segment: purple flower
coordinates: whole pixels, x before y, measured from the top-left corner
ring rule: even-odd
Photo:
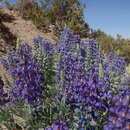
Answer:
[[[34,104],[38,101],[43,97],[43,74],[38,70],[40,70],[39,66],[36,62],[31,53],[31,49],[28,44],[23,44],[20,46],[20,50],[18,49],[16,53],[16,54],[11,55],[10,58],[12,62],[10,65],[9,71],[12,76],[13,77],[15,86],[9,91],[9,95],[11,100],[16,100],[20,98],[24,100],[25,100],[25,102],[30,104]]]
[[[123,57],[119,57],[115,54],[111,52],[107,58],[108,59],[105,59],[104,63],[105,63],[107,71],[110,73],[113,72],[117,73],[119,75],[120,73],[120,75],[124,73],[125,72],[125,68],[126,66],[125,61]]]
[[[76,54],[79,53],[80,53],[80,46],[79,48],[80,44],[80,39],[79,35],[73,35],[73,33],[68,29],[63,29],[65,30],[61,33],[60,40],[60,48],[59,46],[60,50],[59,48],[60,52],[64,53],[68,52],[72,54],[72,55],[76,53]]]
[[[55,48],[52,42],[51,44],[49,41],[45,40],[41,37],[38,37],[34,39],[34,46],[36,51],[41,51],[36,53],[41,53],[40,54],[41,56],[45,57],[53,54],[55,50]],[[38,54],[36,54],[36,55],[37,55]]]
[[[112,104],[111,104],[109,109],[110,113],[110,115],[106,124],[104,127],[104,130],[109,130],[107,129],[111,130],[116,129],[125,130],[129,130],[130,128],[130,107],[129,109],[130,103],[130,91],[128,90],[124,91],[123,91],[113,97]]]
[[[55,64],[54,60],[55,60],[54,58],[56,54],[54,53],[58,50],[55,49],[58,49],[54,46],[55,45],[49,42],[50,41],[45,40],[41,37],[37,37],[39,38],[35,38],[34,41],[35,59],[40,66],[39,68],[40,72],[44,73],[45,82],[44,83],[45,85],[49,84],[50,85],[54,84],[55,80]]]
[[[46,55],[51,55],[54,51],[54,45],[53,44],[46,40],[44,42],[44,51]]]
[[[62,95],[66,96],[69,104],[73,104],[74,108],[74,109],[78,107],[80,110],[83,106],[84,107],[84,111],[83,109],[81,114],[83,117],[83,111],[89,112],[89,114],[92,110],[97,111],[95,110],[105,111],[108,109],[108,105],[112,98],[113,92],[111,85],[112,83],[112,76],[115,78],[124,73],[125,67],[125,63],[123,59],[118,57],[114,55],[114,60],[111,55],[106,58],[105,57],[100,51],[98,48],[98,44],[93,40],[80,41],[80,37],[73,35],[74,34],[67,29],[62,32],[62,34],[60,40],[60,47],[59,51],[60,59],[58,66],[58,85],[61,91]],[[102,76],[100,76],[101,70],[102,72]],[[116,75],[115,77],[113,76]]]
[[[100,56],[101,54],[98,49],[96,42],[93,40],[84,41],[80,41],[80,37],[73,35],[74,34],[67,29],[62,32],[60,44],[61,44],[60,59],[58,68],[59,70],[58,77],[59,75],[59,81],[58,83],[63,85],[62,88],[63,93],[66,93],[67,97],[70,102],[76,103],[80,103],[89,105],[95,109],[98,107],[100,108],[103,107],[105,98],[107,97],[107,93],[108,89],[107,88],[105,93],[105,88],[103,83],[106,83],[102,81],[101,81],[99,77],[99,64],[101,61]],[[85,71],[86,59],[81,54],[82,52],[80,51],[84,49],[87,48],[85,51],[88,56],[87,58],[92,59],[93,63],[88,66]],[[87,76],[86,74],[87,72]]]

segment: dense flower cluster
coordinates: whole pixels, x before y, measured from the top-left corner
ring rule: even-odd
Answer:
[[[76,35],[76,36],[72,34],[69,30],[64,30],[64,31],[61,36],[61,42],[60,40],[61,46],[61,54],[60,69],[58,70],[62,71],[64,76],[63,77],[65,89],[67,96],[69,99],[69,100],[73,101],[73,100],[79,103],[88,103],[90,106],[91,102],[94,106],[98,104],[99,105],[100,104],[99,101],[101,99],[97,98],[100,97],[104,98],[103,96],[103,92],[106,97],[105,88],[106,90],[105,86],[103,89],[104,82],[99,79],[99,68],[100,58],[100,54],[95,41],[94,40],[82,41],[81,41],[79,36]],[[87,74],[86,76],[85,70],[85,66],[86,62],[85,59],[86,57],[82,56],[83,50],[87,57],[88,58],[94,63],[91,63],[87,69]],[[86,48],[88,51],[88,52],[85,50]]]
[[[68,29],[63,29],[65,30],[61,33],[60,40],[60,52],[63,54],[67,52],[71,53],[72,55],[76,55],[80,53],[80,36],[78,35],[73,35],[73,33]]]
[[[121,73],[122,75],[125,71],[125,64],[126,66],[125,61],[123,57],[119,57],[115,54],[111,52],[107,58],[105,62],[108,66],[106,67],[108,67],[108,71],[111,72],[115,72],[120,75]]]
[[[76,57],[71,57],[70,55],[66,55],[64,59],[65,68],[64,71],[65,88],[66,94],[68,98],[68,100],[74,103],[88,104],[86,105],[92,108],[91,109],[101,108],[105,105],[107,104],[106,98],[108,98],[108,95],[107,95],[109,91],[104,87],[103,88],[103,83],[102,81],[97,78],[99,77],[94,77],[91,79],[89,79],[86,75],[85,77],[84,68],[84,63],[83,58],[82,56]],[[93,72],[95,71],[93,67]]]
[[[81,98],[80,97],[80,93],[82,96],[85,94],[81,93],[83,92],[82,90],[83,89],[82,86],[84,86],[86,84],[86,80],[87,80],[85,76],[84,77],[83,68],[83,58],[81,57],[71,57],[70,55],[66,55],[64,59],[64,64],[65,66],[64,71],[64,75],[66,90],[68,92],[66,92],[68,96],[69,99],[72,100],[74,99],[79,101],[80,102],[84,102],[85,99]],[[81,91],[82,91],[82,92],[79,92]]]
[[[128,86],[129,76],[127,76],[120,85],[121,78],[124,76],[126,66],[125,61],[122,57],[118,57],[115,53],[110,53],[108,57],[102,54],[95,40],[81,40],[79,35],[74,35],[69,29],[65,29],[61,34],[60,40],[60,44],[56,46],[41,37],[34,38],[33,50],[27,43],[20,44],[15,53],[11,54],[5,59],[0,60],[0,64],[4,64],[3,65],[12,77],[13,81],[9,90],[5,94],[4,89],[4,84],[0,76],[0,105],[2,105],[9,101],[15,101],[21,99],[25,101],[29,106],[31,113],[33,124],[36,128],[40,126],[44,127],[45,130],[61,130],[78,129],[83,130],[102,129],[104,125],[104,130],[130,130],[130,92],[128,87],[123,88],[124,84]],[[53,125],[46,127],[49,123]],[[104,120],[109,116],[108,121]],[[57,63],[57,71],[55,66]],[[61,118],[59,121],[59,114]],[[66,114],[64,117],[64,113]]]
[[[54,122],[52,126],[48,126],[48,127],[44,129],[47,130],[69,130],[69,129],[65,122],[57,120],[57,121]]]
[[[26,103],[33,104],[40,100],[41,97],[42,99],[43,93],[42,94],[43,88],[43,76],[41,72],[39,72],[39,66],[33,58],[33,56],[31,54],[31,50],[30,46],[26,44],[22,44],[20,48],[20,49],[17,50],[16,54],[11,55],[9,58],[11,60],[10,64],[11,63],[9,71],[12,76],[14,79],[15,86],[9,91],[9,95],[12,101],[19,98],[24,99]]]
[[[95,40],[85,40],[80,42],[81,55],[83,55],[85,62],[85,69],[87,74],[89,78],[93,78],[93,76],[98,76],[99,74],[99,64],[101,63],[102,57],[97,45],[97,44]],[[94,67],[95,71],[95,72],[92,71]]]
[[[110,106],[109,110],[111,115],[109,116],[107,124],[104,126],[104,130],[130,130],[130,91],[126,90],[128,91],[124,91],[118,94],[113,97],[113,101],[111,105]]]
[[[88,60],[88,64],[91,65],[95,65],[95,64],[99,62],[97,62],[99,59],[98,55],[99,57],[99,50],[97,44],[95,40],[83,40],[85,41],[81,41],[80,46],[81,49],[85,51],[86,55],[86,60]]]
[[[60,44],[61,45],[57,46],[58,53],[60,54],[57,66],[57,86],[61,86],[60,87],[59,89],[64,86],[64,79],[63,72],[65,67],[64,62],[64,57],[67,53],[68,54],[75,56],[79,55],[80,51],[79,46],[80,42],[80,38],[79,35],[73,35],[73,33],[68,29],[63,29],[65,30],[61,33],[60,40]]]
[[[76,35],[76,36],[67,30],[66,30],[61,34],[64,36],[62,36],[60,44],[61,44],[60,51],[60,60],[58,68],[59,70],[59,81],[61,82],[58,82],[62,89],[63,94],[67,97],[68,101],[73,107],[74,110],[78,108],[81,112],[79,117],[78,125],[77,129],[85,129],[86,123],[89,123],[88,118],[87,120],[86,115],[90,114],[93,110],[101,110],[105,111],[106,107],[108,104],[107,98],[108,99],[112,98],[111,97],[111,91],[107,88],[104,87],[104,80],[100,80],[99,75],[99,65],[101,62],[101,54],[98,49],[95,40],[81,41],[79,36]]]
[[[125,61],[123,57],[119,57],[115,54],[112,52],[111,52],[108,57],[106,57],[103,61],[103,74],[104,74],[103,76],[105,83],[106,81],[105,86],[114,87],[114,88],[120,84],[121,80],[121,78],[122,78],[125,71],[125,67],[126,67]]]

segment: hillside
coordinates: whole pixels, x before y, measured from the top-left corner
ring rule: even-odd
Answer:
[[[17,12],[12,11],[5,9],[3,9],[2,12],[2,14],[0,14],[0,53],[4,53],[9,51],[10,50],[15,46],[16,42],[17,41],[26,42],[30,44],[33,40],[35,37],[40,36],[44,37],[45,39],[50,41],[54,43],[56,42],[56,38],[51,30],[50,33],[44,33],[39,31],[32,22],[32,21],[22,19],[17,13]]]

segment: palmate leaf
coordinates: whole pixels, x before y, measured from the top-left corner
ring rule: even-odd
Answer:
[[[49,86],[51,88],[48,91],[48,95],[44,101],[43,110],[43,120],[42,120],[44,128],[45,127],[51,125],[54,121],[59,120],[66,121],[70,122],[70,118],[72,121],[72,113],[70,109],[70,106],[66,105],[66,100],[67,99],[63,98],[59,100],[58,96],[57,98],[58,90],[55,90],[57,89],[51,86]]]
[[[4,124],[9,130],[14,128],[15,129],[21,129],[25,130],[24,129],[29,127],[30,123],[29,125],[29,120],[31,117],[29,110],[28,105],[26,106],[22,100],[20,101],[15,101],[14,103],[10,103],[6,106],[2,107],[0,110],[0,123]]]
[[[55,72],[54,63],[54,59],[55,58],[51,57],[49,58],[48,58],[44,64],[44,72],[45,80],[45,84],[52,85],[56,84],[55,83]]]
[[[7,107],[4,107],[0,108],[0,123],[4,125],[9,129],[16,127],[15,126],[12,116],[12,113],[10,109],[8,108],[10,107],[5,106]]]

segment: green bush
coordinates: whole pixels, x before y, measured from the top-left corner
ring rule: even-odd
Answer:
[[[124,39],[119,35],[116,36],[118,37],[114,38],[108,35],[100,30],[93,31],[92,29],[91,38],[97,39],[96,40],[98,41],[100,49],[102,50],[104,54],[108,55],[110,51],[112,51],[116,52],[119,56],[123,56],[125,59],[127,64],[128,62],[129,64],[130,59],[129,54],[130,56],[130,41],[128,39]]]
[[[82,38],[83,37],[87,37],[87,36],[89,32],[89,27],[87,23],[85,23],[83,13],[83,8],[78,0],[74,1],[75,0],[55,0],[51,1],[45,0],[47,2],[39,2],[36,0],[31,0],[27,1],[23,0],[20,0],[17,4],[17,9],[19,13],[23,18],[27,19],[31,19],[37,27],[39,29],[43,31],[47,32],[51,29],[49,27],[52,25],[55,27],[53,28],[56,35],[59,35],[59,32],[63,30],[65,28],[63,27],[68,27],[73,30],[75,34],[80,34]]]

